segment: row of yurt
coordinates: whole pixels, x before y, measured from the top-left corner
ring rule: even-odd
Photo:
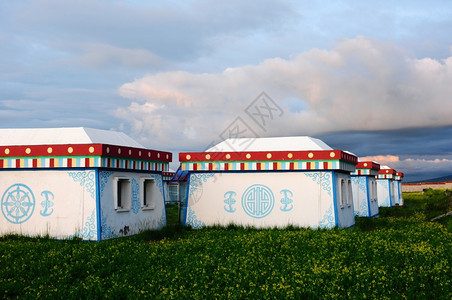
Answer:
[[[382,166],[377,176],[377,180],[378,186],[377,188],[378,192],[378,198],[379,206],[387,207],[391,207],[397,205],[403,205],[401,181],[403,178],[403,173],[397,171],[387,166]]]
[[[86,240],[99,240],[135,234],[144,229],[157,229],[166,225],[165,203],[183,203],[180,216],[182,223],[196,228],[204,226],[233,224],[258,227],[284,227],[289,225],[316,228],[350,227],[354,225],[354,215],[370,217],[378,215],[378,206],[390,206],[402,203],[400,183],[403,174],[374,162],[363,162],[349,152],[333,149],[319,139],[307,137],[290,137],[243,139],[228,139],[204,152],[179,153],[180,168],[175,172],[170,172],[171,153],[147,149],[123,133],[87,128],[57,128],[53,129],[0,129],[0,187],[1,205],[0,234],[48,235],[60,239],[78,236]]]
[[[141,229],[157,229],[166,225],[166,214],[164,204],[164,180],[162,172],[167,172],[169,163],[172,159],[171,153],[147,149],[123,133],[85,128],[59,128],[57,129],[0,129],[0,189],[1,203],[0,234],[48,235],[60,239],[77,236],[87,240],[99,240],[138,233]]]

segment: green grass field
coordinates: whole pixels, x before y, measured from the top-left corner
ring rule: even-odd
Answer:
[[[447,196],[450,204],[450,195],[443,193],[405,194],[406,206],[384,209],[380,218],[358,218],[354,228],[347,229],[317,230],[293,228],[260,230],[230,226],[226,228],[216,227],[194,230],[173,225],[161,231],[148,231],[131,238],[123,238],[98,242],[83,242],[79,240],[57,241],[46,238],[31,238],[16,236],[7,236],[0,238],[0,294],[2,298],[106,298],[111,299],[160,298],[195,299],[218,298],[239,298],[364,299],[452,299],[452,271],[449,263],[452,259],[452,234],[443,223],[427,221],[431,211],[441,210]],[[168,212],[168,218],[174,216],[174,212]]]

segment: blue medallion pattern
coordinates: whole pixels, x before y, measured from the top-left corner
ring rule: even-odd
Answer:
[[[332,196],[331,195],[331,189],[332,191],[331,184],[331,174],[328,172],[306,172],[305,175],[309,177],[315,182],[319,184],[321,184],[323,190],[327,191],[328,195]]]
[[[254,184],[246,189],[242,196],[242,206],[246,214],[254,218],[263,218],[270,214],[274,207],[275,201],[273,193],[270,188],[264,185],[258,184]]]
[[[205,225],[205,223],[197,219],[195,212],[192,210],[190,206],[188,208],[188,213],[187,224],[191,226],[191,227],[195,229],[197,228],[204,227]]]
[[[103,192],[107,183],[109,179],[109,177],[114,173],[111,171],[101,171],[99,174],[99,178],[100,194],[100,198],[102,198],[103,194]]]
[[[335,220],[333,212],[333,208],[331,204],[330,206],[324,215],[322,219],[319,223],[319,227],[322,228],[331,228],[335,227]]]
[[[293,200],[289,197],[293,197],[293,193],[290,190],[284,189],[280,191],[280,194],[284,194],[284,197],[280,199],[281,204],[285,205],[281,207],[280,206],[280,210],[284,212],[288,212],[292,210],[293,208]]]
[[[232,207],[236,202],[236,201],[233,197],[237,196],[235,195],[237,194],[233,191],[229,191],[224,194],[225,199],[226,198],[223,203],[228,204],[224,206],[225,211],[231,213],[235,212],[236,210],[236,209]]]
[[[131,201],[131,209],[133,213],[138,214],[138,213],[140,210],[141,206],[139,198],[139,184],[135,178],[132,178],[131,183],[132,198]]]
[[[49,216],[53,213],[54,209],[50,207],[54,206],[54,203],[51,200],[53,200],[54,200],[54,195],[52,192],[48,191],[43,191],[42,193],[41,191],[41,196],[44,196],[45,200],[41,202],[41,207],[42,205],[43,210],[41,210],[40,214],[45,217]],[[49,197],[50,198],[52,199],[50,200]]]
[[[81,171],[77,172],[68,172],[68,175],[73,178],[74,182],[79,182],[82,187],[84,185],[87,190],[90,194],[92,199],[94,199],[95,195],[95,171],[87,171],[89,172],[84,171]]]
[[[5,191],[2,197],[1,202],[1,207],[3,215],[10,223],[16,224],[20,224],[26,222],[33,214],[35,207],[36,201],[33,193],[29,187],[23,184],[13,184]]]

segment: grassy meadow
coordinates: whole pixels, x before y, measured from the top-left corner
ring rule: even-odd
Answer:
[[[423,194],[404,194],[405,206],[381,209],[379,218],[357,218],[355,227],[348,229],[318,230],[294,228],[261,230],[231,226],[226,228],[214,227],[197,230],[177,226],[177,206],[169,207],[168,218],[171,225],[161,231],[146,231],[134,237],[116,239],[99,242],[85,242],[78,240],[57,241],[43,237],[33,238],[17,236],[5,236],[0,238],[0,298],[45,298],[134,299],[138,298],[187,299],[229,298],[326,299],[452,299],[452,293],[452,236],[451,219],[447,217],[433,222],[429,221],[432,217],[450,210],[451,194],[447,191],[428,191]]]

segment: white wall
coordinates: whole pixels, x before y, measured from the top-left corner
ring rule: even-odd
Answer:
[[[339,226],[343,227],[353,225],[353,207],[338,208],[333,202],[335,190],[333,186],[334,172],[244,172],[242,173],[191,173],[189,180],[189,193],[185,213],[185,223],[195,228],[204,226],[233,224],[258,227],[284,227],[289,225],[318,228],[316,227],[333,228],[336,224],[336,213],[339,208]],[[256,202],[261,205],[255,206]],[[346,219],[351,217],[351,221]]]
[[[377,189],[374,176],[357,175],[359,176],[352,176],[353,195],[354,207],[354,214],[363,217],[370,217],[378,215],[378,207],[377,194],[376,190],[373,198],[372,193],[372,186]]]
[[[391,195],[391,180],[389,179],[376,179],[377,181],[378,201],[378,205],[381,207],[389,207],[393,206],[392,200],[390,199],[394,199],[393,195]]]
[[[394,180],[394,203],[398,205],[403,205],[402,190],[402,186],[401,181],[396,180],[395,182]]]
[[[96,180],[95,171],[67,170],[17,170],[9,171],[0,171],[0,195],[1,199],[0,234],[14,233],[31,236],[40,235],[47,235],[61,239],[70,237],[76,234],[87,239],[97,240],[96,195]]]
[[[353,192],[352,194],[353,186],[351,180],[351,176],[347,173],[340,173],[336,172],[334,173],[336,184],[336,205],[338,228],[346,228],[354,225],[354,215]],[[343,182],[345,190],[342,192],[341,182]]]

